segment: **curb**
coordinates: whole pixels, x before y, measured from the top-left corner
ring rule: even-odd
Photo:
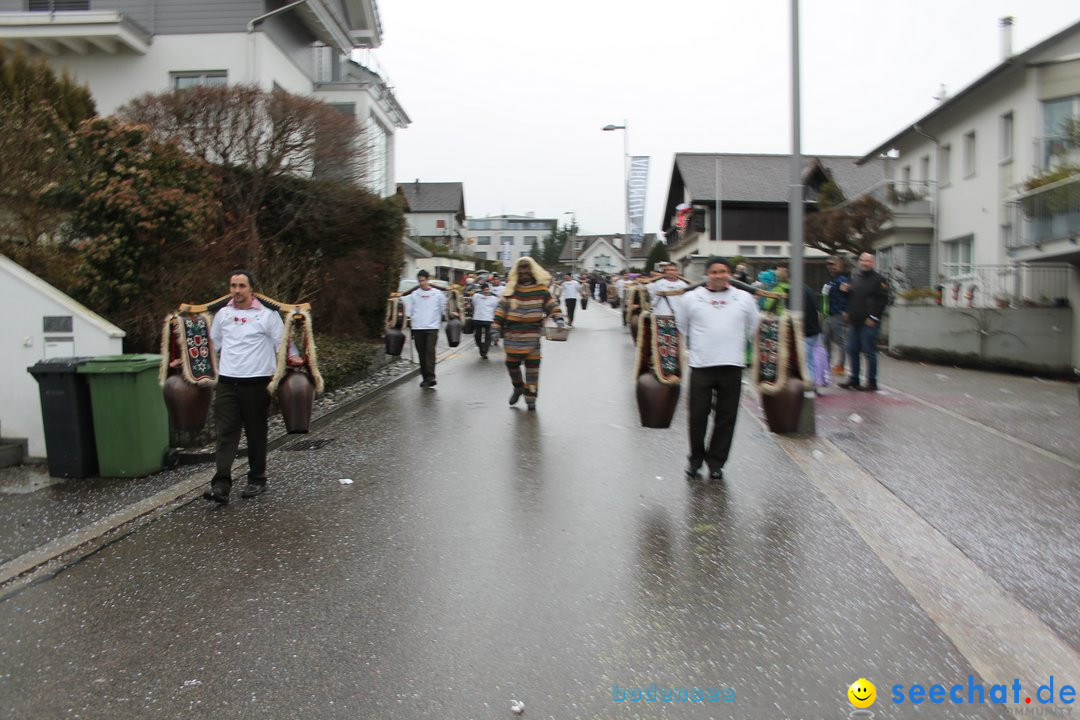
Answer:
[[[0,565],[0,601],[28,586],[53,575],[104,547],[122,538],[146,524],[201,497],[202,490],[212,477],[214,470],[208,469],[86,526],[36,548]],[[345,415],[358,409],[371,400],[402,383],[419,375],[419,367],[415,367],[385,383],[311,420],[311,429],[323,427]],[[294,437],[285,432],[268,441],[268,452],[287,444]],[[464,342],[455,348],[450,348],[437,355],[437,362],[468,346]],[[243,467],[243,461],[239,459],[233,468]]]

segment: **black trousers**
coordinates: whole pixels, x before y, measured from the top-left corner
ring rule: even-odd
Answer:
[[[413,329],[411,334],[417,351],[421,369],[422,381],[435,381],[436,348],[438,337],[438,329],[418,330]]]
[[[577,299],[573,298],[566,298],[565,302],[567,310],[567,315],[569,324],[573,325],[574,318],[575,308],[576,310]]]
[[[480,354],[483,358],[487,356],[491,340],[491,331],[492,321],[479,321],[473,320],[475,342]]]
[[[267,450],[269,397],[267,387],[270,377],[237,379],[220,377],[216,387],[214,409],[217,436],[216,453],[216,470],[213,481],[231,481],[231,467],[238,451],[241,429],[247,437],[249,469],[248,481],[265,482]]]
[[[691,368],[689,399],[689,438],[690,446],[689,463],[692,468],[699,468],[704,460],[711,471],[720,471],[728,459],[733,437],[741,392],[742,368],[737,366],[714,366],[702,368]],[[713,431],[706,447],[706,435],[710,414],[714,414]]]

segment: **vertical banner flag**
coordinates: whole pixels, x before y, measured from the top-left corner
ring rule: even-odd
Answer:
[[[504,268],[509,269],[512,265],[511,257],[512,253],[512,246],[511,241],[507,240],[502,243],[500,255]]]
[[[646,156],[633,156],[629,158],[630,164],[627,180],[627,208],[629,240],[631,248],[641,248],[644,240],[644,222],[649,165],[650,158]]]

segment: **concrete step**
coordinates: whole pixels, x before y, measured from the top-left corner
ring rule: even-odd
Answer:
[[[28,452],[28,440],[20,438],[0,438],[0,468],[9,467],[23,464]]]

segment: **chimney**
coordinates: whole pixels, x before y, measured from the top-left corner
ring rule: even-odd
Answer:
[[[1001,36],[1001,60],[1004,62],[1013,56],[1012,46],[1012,29],[1015,19],[1011,16],[1007,16],[1000,19]]]

